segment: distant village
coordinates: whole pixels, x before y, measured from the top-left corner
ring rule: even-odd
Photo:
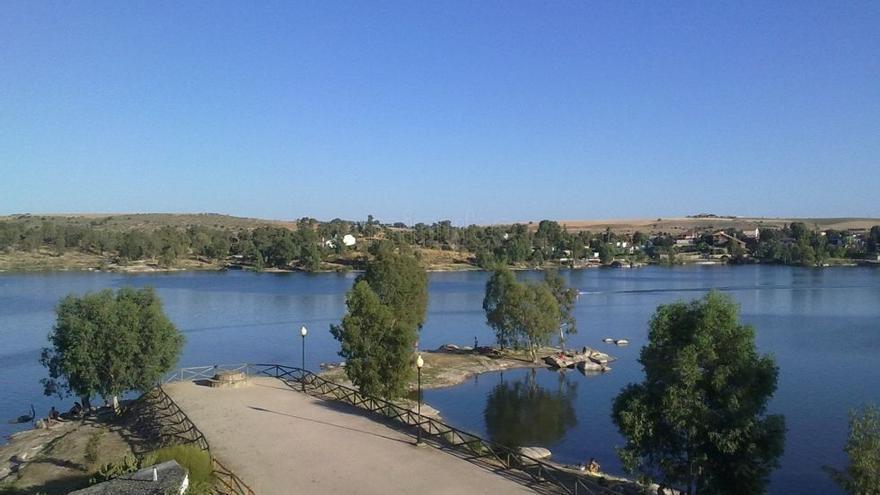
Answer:
[[[300,219],[295,222],[271,222],[218,215],[139,215],[92,217],[62,217],[21,215],[0,219],[0,269],[104,269],[128,271],[134,269],[202,269],[235,268],[258,270],[336,271],[363,268],[376,244],[387,243],[415,250],[430,270],[451,270],[473,268],[489,269],[501,265],[519,268],[538,268],[550,265],[577,268],[606,266],[633,267],[648,264],[732,264],[767,263],[815,267],[880,263],[880,225],[835,230],[795,221],[758,226],[742,218],[705,215],[663,221],[610,225],[570,225],[551,220],[503,225],[481,225],[455,226],[448,220],[427,224],[382,223],[371,216],[364,221]],[[871,225],[872,221],[863,221],[840,225]]]
[[[793,223],[782,228],[726,229],[690,229],[678,234],[660,233],[649,236],[636,232],[632,234],[607,234],[610,244],[609,254],[603,253],[602,244],[592,244],[589,257],[579,261],[571,257],[572,250],[565,250],[559,261],[592,265],[636,266],[650,261],[669,264],[693,263],[702,264],[715,264],[724,263],[741,264],[758,262],[815,266],[828,266],[832,264],[874,264],[880,261],[880,228],[856,228],[843,231],[835,230],[809,230],[803,223]]]

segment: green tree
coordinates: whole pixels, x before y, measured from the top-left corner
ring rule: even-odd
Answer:
[[[508,293],[510,299],[508,307],[514,330],[514,335],[520,336],[519,345],[525,345],[529,351],[533,361],[537,361],[537,350],[542,346],[549,344],[551,336],[555,335],[560,326],[561,316],[558,304],[549,287],[543,283],[529,283],[514,285]]]
[[[314,226],[316,222],[311,219],[304,218],[299,220],[296,232],[295,241],[298,246],[298,257],[303,268],[307,271],[316,271],[320,269],[323,258],[319,238]],[[341,238],[336,242],[341,244]]]
[[[851,411],[849,422],[849,433],[847,443],[844,449],[849,459],[849,464],[843,472],[832,468],[825,468],[842,489],[851,495],[880,495],[880,409],[875,405],[869,405],[858,411]]]
[[[608,243],[601,243],[598,249],[599,256],[601,263],[606,265],[611,263],[613,261],[615,254],[614,249],[612,245]]]
[[[513,323],[510,319],[509,312],[505,305],[509,300],[507,294],[510,289],[518,283],[514,275],[508,268],[503,267],[495,269],[487,282],[482,306],[485,312],[487,324],[495,331],[496,341],[503,349],[512,345],[516,340]]]
[[[346,374],[361,391],[367,394],[390,398],[403,395],[413,371],[413,352],[424,319],[427,306],[427,273],[412,254],[396,252],[383,243],[377,251],[375,260],[371,262],[347,295],[347,312],[340,325],[331,325],[331,333],[341,344],[340,356],[346,358]]]
[[[741,264],[745,262],[747,254],[747,252],[745,248],[737,242],[731,241],[730,244],[730,252],[731,256],[729,262],[733,264]]]
[[[533,360],[537,360],[537,350],[540,346],[548,344],[551,336],[555,334],[563,323],[563,316],[553,292],[547,283],[523,283],[517,282],[514,275],[505,267],[496,270],[487,282],[483,305],[488,325],[496,332],[496,341],[502,346],[524,347],[528,349]]]
[[[160,264],[166,267],[174,266],[177,262],[177,260],[186,254],[188,241],[185,235],[174,227],[168,226],[162,226],[153,236],[157,248]]]
[[[715,494],[762,493],[783,449],[784,421],[783,416],[765,415],[766,406],[776,388],[778,370],[772,357],[758,355],[754,342],[754,328],[738,323],[737,306],[729,297],[713,292],[699,300],[660,305],[650,323],[649,342],[641,351],[639,360],[644,369],[645,379],[642,383],[629,385],[615,398],[612,418],[627,441],[619,453],[627,469],[648,478],[660,479],[665,485],[682,486],[687,494],[707,493]]]
[[[132,261],[144,259],[152,256],[153,250],[153,243],[149,236],[143,232],[139,231],[129,231],[124,233],[118,246],[119,257],[124,261]]]
[[[477,252],[475,259],[475,264],[479,267],[485,269],[491,269],[495,267],[498,263],[493,253],[486,249],[482,249]]]
[[[41,363],[48,368],[49,377],[43,380],[46,395],[74,394],[82,398],[84,404],[88,404],[91,397],[97,394],[109,399],[133,390],[146,390],[159,381],[176,363],[185,339],[163,312],[160,300],[152,288],[135,289],[123,288],[115,292],[107,290],[78,297],[71,295],[62,299],[56,311],[57,319],[49,338],[51,346],[42,350]]]
[[[807,240],[810,232],[809,230],[803,222],[792,222],[789,226],[788,230],[793,238],[798,241]]]
[[[566,286],[565,279],[554,269],[544,271],[544,282],[551,291],[558,305],[560,313],[560,325],[565,334],[573,334],[577,333],[576,319],[573,314],[574,305],[578,296],[578,289]]]
[[[369,284],[379,297],[381,302],[389,306],[398,321],[397,326],[413,332],[416,337],[424,322],[428,302],[427,273],[417,258],[406,248],[395,250],[389,243],[379,243],[374,250],[375,260],[368,264],[361,278]]]

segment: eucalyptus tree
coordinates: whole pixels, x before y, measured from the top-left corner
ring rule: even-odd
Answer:
[[[425,318],[428,300],[426,271],[416,257],[405,250],[401,251],[394,250],[389,244],[381,243],[375,251],[375,259],[369,263],[366,270],[356,281],[346,298],[347,312],[339,325],[331,325],[331,333],[341,346],[339,354],[346,359],[346,374],[361,391],[367,394],[390,398],[402,395],[405,391],[413,372],[413,351]]]
[[[573,334],[577,333],[577,324],[576,319],[573,314],[574,305],[578,296],[578,289],[567,286],[563,277],[554,269],[544,271],[544,282],[551,291],[557,302],[560,314],[560,331],[566,334]]]
[[[560,328],[574,323],[569,306],[562,310],[552,287],[547,281],[523,283],[517,281],[513,273],[504,266],[496,269],[487,281],[483,305],[487,323],[495,332],[497,341],[501,347],[527,348],[533,360],[537,360],[537,351],[540,347],[549,343],[551,338]],[[566,300],[571,294],[561,281],[553,280],[561,297]]]
[[[183,336],[163,312],[160,300],[152,288],[123,288],[115,292],[109,289],[79,297],[70,295],[62,299],[56,311],[57,320],[49,336],[51,347],[43,348],[40,361],[48,370],[48,378],[42,379],[46,395],[78,395],[84,405],[88,405],[92,396],[99,395],[116,403],[117,396],[129,391],[145,391],[160,381],[163,375],[175,365],[180,354],[184,340]]]

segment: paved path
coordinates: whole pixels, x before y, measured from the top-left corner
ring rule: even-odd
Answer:
[[[415,447],[411,437],[371,419],[360,411],[345,405],[313,398],[291,389],[276,378],[253,377],[248,387],[236,389],[216,389],[183,382],[166,385],[165,389],[207,437],[214,455],[253,488],[258,495],[291,494],[388,494],[392,493],[435,494],[503,494],[534,493],[523,485],[448,453],[429,446]]]

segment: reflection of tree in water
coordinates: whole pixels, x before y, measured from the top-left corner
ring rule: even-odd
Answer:
[[[577,384],[560,375],[558,386],[555,391],[544,389],[537,384],[535,370],[531,370],[524,379],[513,382],[502,382],[495,386],[488,398],[484,415],[488,433],[492,440],[505,445],[516,446],[547,445],[561,439],[566,431],[577,424],[573,403],[576,394]]]

